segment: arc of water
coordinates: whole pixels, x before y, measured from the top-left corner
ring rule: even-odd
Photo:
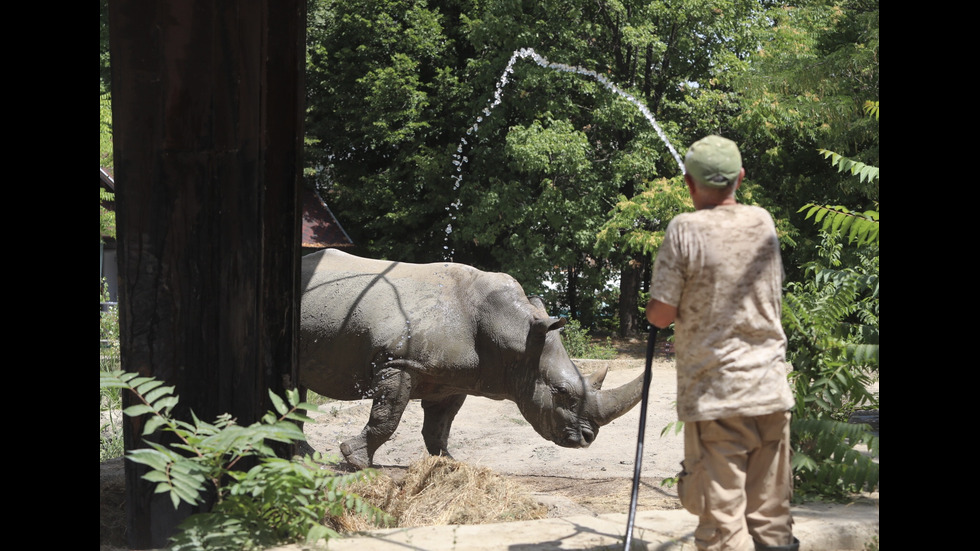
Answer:
[[[621,89],[604,75],[582,67],[560,63],[554,63],[538,54],[531,48],[521,48],[513,53],[496,85],[493,97],[474,122],[466,131],[466,136],[462,137],[453,158],[453,163],[456,167],[454,178],[453,191],[458,192],[462,182],[463,165],[468,162],[468,157],[464,155],[464,146],[468,145],[466,137],[477,134],[480,125],[502,101],[503,90],[509,81],[509,77],[513,72],[513,67],[517,59],[530,58],[541,67],[564,72],[580,74],[591,77],[613,92],[634,104],[649,122],[674,158],[677,163],[681,173],[685,172],[683,161],[650,111],[639,99]],[[449,247],[448,241],[456,215],[462,204],[456,192],[456,198],[446,208],[450,216],[450,221],[446,228],[444,251],[447,260],[452,260],[453,252]]]

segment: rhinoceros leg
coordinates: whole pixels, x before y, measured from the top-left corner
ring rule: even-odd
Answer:
[[[359,435],[342,443],[340,449],[347,462],[357,469],[363,469],[372,466],[375,451],[390,438],[396,429],[410,397],[411,385],[411,376],[406,372],[395,369],[381,369],[376,376],[374,397],[369,421]]]
[[[449,396],[441,400],[422,400],[422,405],[424,412],[424,418],[422,432],[427,450],[431,455],[451,457],[447,449],[449,432],[454,418],[466,398],[465,394]]]

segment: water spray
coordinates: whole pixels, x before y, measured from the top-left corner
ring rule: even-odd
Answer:
[[[494,94],[475,121],[466,131],[466,135],[462,137],[453,158],[453,163],[456,167],[453,189],[457,198],[445,209],[449,212],[450,220],[447,226],[444,253],[446,259],[451,260],[454,253],[450,248],[448,242],[461,202],[458,196],[458,191],[461,186],[463,166],[468,162],[468,157],[464,155],[464,149],[468,144],[467,137],[474,137],[478,132],[479,126],[502,101],[503,90],[509,81],[516,60],[530,58],[541,67],[562,72],[573,73],[591,77],[608,89],[634,104],[649,122],[674,158],[681,173],[685,171],[683,161],[646,105],[632,95],[624,91],[602,74],[582,67],[560,63],[554,63],[538,54],[531,48],[521,48],[513,53],[496,85]],[[624,546],[624,551],[630,551],[638,497],[650,381],[652,376],[652,360],[655,348],[657,328],[651,325],[648,341],[643,380],[641,406],[631,497]]]
[[[466,135],[461,138],[453,157],[453,164],[456,168],[453,187],[456,197],[452,203],[446,207],[450,220],[446,228],[446,237],[444,241],[444,258],[451,261],[454,253],[450,248],[448,241],[461,204],[458,193],[463,177],[463,165],[468,162],[468,157],[463,153],[468,143],[467,138],[477,135],[480,125],[502,101],[504,87],[508,84],[515,62],[519,59],[530,58],[541,67],[562,72],[579,74],[592,78],[611,91],[634,104],[649,122],[674,158],[681,172],[685,172],[683,161],[650,111],[643,102],[620,88],[603,74],[578,66],[552,62],[537,53],[531,48],[520,48],[513,53],[496,85],[494,94],[475,121],[466,131]]]

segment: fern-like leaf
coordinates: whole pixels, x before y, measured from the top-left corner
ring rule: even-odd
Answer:
[[[821,229],[829,233],[840,233],[847,236],[850,241],[855,242],[858,246],[868,243],[877,243],[879,239],[879,215],[877,211],[867,211],[859,213],[842,206],[831,206],[808,203],[799,209],[798,213],[806,211],[805,219],[813,218],[815,222],[821,224]]]
[[[878,437],[872,433],[867,425],[852,424],[825,419],[802,419],[792,421],[793,439],[799,442],[801,458],[794,458],[794,467],[801,473],[802,491],[807,492],[816,484],[832,487],[839,487],[843,492],[864,491],[872,491],[877,489],[879,481],[879,468],[874,459],[878,457],[879,450]],[[860,453],[853,447],[860,444],[867,448],[867,453]],[[810,478],[806,476],[808,472],[817,476]]]
[[[879,168],[874,166],[850,159],[830,150],[818,149],[817,151],[825,157],[831,160],[831,165],[837,167],[840,173],[849,173],[858,177],[862,183],[875,181],[879,179]]]
[[[865,102],[863,108],[866,114],[867,115],[875,118],[876,121],[879,120],[879,101],[869,101],[871,100]]]
[[[144,479],[154,484],[155,492],[167,494],[175,508],[181,503],[200,504],[208,491],[216,497],[212,511],[189,516],[171,541],[170,549],[261,549],[308,538],[309,542],[338,535],[320,522],[329,513],[339,516],[345,508],[362,511],[380,520],[387,516],[345,488],[352,482],[370,476],[370,471],[338,476],[322,468],[320,454],[293,462],[276,457],[270,442],[296,442],[305,438],[293,419],[310,420],[301,410],[316,408],[300,401],[298,391],[287,392],[285,401],[270,392],[270,399],[276,412],[266,414],[261,421],[246,427],[239,426],[231,415],[223,414],[210,424],[191,413],[191,422],[174,419],[169,415],[177,400],[173,388],[154,379],[116,370],[112,373],[100,372],[100,383],[103,388],[130,389],[141,403],[126,409],[128,414],[146,415],[145,434],[161,429],[171,432],[178,440],[168,446],[148,440],[145,447],[128,451],[129,460],[148,467]],[[236,463],[245,456],[257,458],[258,464],[247,472],[235,470]]]

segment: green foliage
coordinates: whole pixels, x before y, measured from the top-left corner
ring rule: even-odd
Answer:
[[[109,41],[109,31],[108,0],[100,0],[100,94],[109,90],[111,81]]]
[[[671,179],[662,179],[646,182],[638,188],[638,194],[630,198],[621,195],[618,201],[597,236],[597,247],[610,250],[621,247],[631,252],[644,255],[654,254],[662,244],[667,224],[677,213],[693,211],[693,206],[686,186],[681,176]]]
[[[650,261],[635,242],[625,247],[620,239],[632,240],[628,221],[619,221],[595,244],[619,198],[632,199],[650,179],[677,176],[678,166],[652,127],[635,106],[588,77],[545,69],[528,60],[517,61],[499,105],[486,114],[500,75],[515,49],[529,46],[553,62],[581,66],[598,72],[646,104],[673,143],[687,143],[706,134],[727,130],[740,100],[735,88],[722,86],[719,75],[740,71],[766,25],[762,5],[752,0],[682,1],[666,4],[632,0],[620,2],[516,2],[500,0],[478,3],[408,0],[318,0],[310,4],[308,40],[308,175],[322,190],[356,243],[369,256],[428,262],[442,260],[451,250],[454,260],[515,275],[529,293],[544,294],[543,282],[565,280],[563,303],[587,327],[596,327],[606,304],[592,297],[613,272]],[[455,188],[453,156],[462,145],[461,187]],[[478,132],[465,133],[480,116]]]
[[[862,213],[854,212],[842,206],[832,206],[808,204],[800,208],[799,212],[807,211],[806,219],[813,218],[816,223],[821,224],[822,231],[830,233],[839,233],[847,235],[848,239],[859,246],[869,243],[878,243],[879,237],[879,216],[877,210],[869,210]]]
[[[117,414],[121,408],[121,401],[119,389],[115,388],[100,388],[100,462],[108,460],[123,455],[123,441],[121,429]],[[100,373],[108,373],[120,369],[119,342],[119,331],[118,308],[113,305],[100,312]],[[100,290],[100,302],[105,303],[109,300],[104,278]]]
[[[100,94],[100,166],[111,169],[113,165],[112,123],[112,118],[111,95],[107,92]]]
[[[113,304],[108,306],[109,301],[109,296],[105,278],[102,278],[100,285],[100,303],[108,305],[105,309],[100,312],[100,339],[103,348],[111,347],[118,350],[119,344],[119,319],[118,306]]]
[[[865,112],[868,116],[873,117],[877,122],[879,119],[879,101],[869,101],[871,100],[865,102],[864,109]]]
[[[876,129],[862,115],[866,98],[877,100],[879,93],[879,10],[877,1],[859,0],[803,0],[790,5],[780,3],[772,4],[766,16],[773,23],[766,29],[761,46],[752,56],[745,72],[729,75],[743,87],[746,95],[745,110],[738,118],[752,125],[756,136],[765,136],[777,149],[788,139],[798,142],[802,138],[813,143],[822,143],[830,149],[857,148],[861,161],[877,161],[878,140]]]
[[[796,453],[793,459],[799,492],[834,498],[843,497],[852,492],[877,489],[879,477],[878,464],[872,460],[878,456],[878,439],[867,427],[846,424],[848,414],[858,407],[878,408],[878,396],[868,390],[878,377],[879,353],[879,227],[877,209],[856,213],[845,207],[808,204],[799,209],[821,226],[822,241],[817,249],[818,259],[804,266],[805,280],[788,284],[784,302],[783,319],[789,341],[789,358],[795,367],[793,378],[797,402],[793,428]],[[862,183],[873,184],[877,195],[878,169],[825,150],[819,150],[840,171],[857,175]],[[866,116],[878,119],[879,109],[877,100],[864,105]],[[844,251],[840,241],[844,236],[857,247],[851,251]],[[859,445],[867,447],[866,455],[853,449]]]
[[[859,0],[802,0],[794,3],[770,3],[766,18],[772,23],[760,36],[760,48],[749,57],[746,70],[727,74],[727,80],[743,93],[733,125],[740,136],[739,143],[746,161],[747,181],[759,182],[758,200],[778,218],[790,222],[782,241],[794,245],[783,252],[789,280],[802,278],[797,268],[813,260],[819,239],[819,226],[805,223],[800,205],[847,205],[857,213],[877,209],[878,183],[867,169],[863,180],[850,175],[851,167],[879,166],[879,136],[877,122],[879,87],[879,2]],[[820,149],[838,152],[859,165],[846,164],[844,173],[821,157]]]
[[[879,456],[879,438],[870,432],[866,426],[827,419],[804,418],[792,421],[793,440],[797,442],[792,459],[792,465],[796,477],[795,491],[804,498],[815,497],[845,499],[856,492],[877,490],[879,478],[879,464],[872,460]],[[854,449],[858,446],[864,447],[866,451]]]
[[[879,214],[877,210],[869,210],[862,213],[854,212],[842,206],[834,206],[806,204],[798,212],[807,211],[806,219],[813,218],[816,223],[822,223],[821,229],[825,232],[846,234],[850,240],[860,246],[866,243],[879,243]],[[876,195],[879,176],[879,168],[846,158],[829,150],[819,149],[818,151],[826,158],[831,159],[831,164],[837,167],[840,172],[858,176],[861,182],[875,185]],[[868,101],[865,105],[865,113],[877,121],[879,117],[879,101]]]
[[[100,463],[122,456],[124,452],[124,444],[119,414],[121,407],[121,397],[118,389],[111,389],[101,388],[100,393]],[[119,357],[117,348],[102,349],[100,359],[100,372],[106,373],[119,368]]]
[[[878,318],[879,314],[878,253],[877,245],[867,244],[845,255],[838,233],[825,233],[819,251],[819,259],[805,266],[806,280],[788,283],[784,298],[783,323],[788,339],[788,360],[795,366],[791,378],[796,400],[793,425],[794,461],[797,488],[800,494],[839,498],[853,491],[876,488],[878,484],[878,467],[872,460],[878,456],[878,437],[873,435],[867,426],[846,424],[849,414],[856,408],[877,409],[878,395],[869,391],[878,378],[879,346]],[[868,455],[859,453],[853,448],[861,443],[867,446]]]
[[[100,96],[100,166],[111,170],[113,166],[111,119],[111,99],[109,93],[105,93]],[[115,238],[115,213],[100,205],[100,236]],[[100,188],[100,201],[104,202],[115,200],[112,194]]]
[[[562,342],[570,357],[581,359],[615,359],[617,352],[607,337],[605,345],[594,343],[589,334],[588,330],[584,329],[577,320],[569,320],[561,330]]]
[[[116,238],[116,221],[115,212],[106,208],[100,204],[100,238]],[[110,201],[114,201],[114,195],[100,188],[100,202]]]
[[[837,167],[839,172],[858,176],[862,183],[866,182],[870,183],[879,180],[879,168],[846,158],[835,152],[823,149],[817,149],[825,159],[831,159],[831,165]]]
[[[310,542],[338,535],[321,523],[328,514],[341,514],[346,508],[384,522],[384,514],[346,489],[351,484],[373,474],[369,472],[341,475],[324,470],[320,454],[291,461],[277,458],[270,442],[293,443],[305,439],[296,422],[313,422],[304,412],[316,407],[300,401],[298,390],[289,390],[285,400],[269,392],[275,412],[269,412],[258,422],[246,427],[238,426],[230,415],[224,414],[211,424],[194,417],[191,423],[174,419],[171,412],[178,401],[173,388],[155,379],[121,371],[100,374],[101,388],[120,388],[133,392],[137,402],[123,412],[129,416],[147,415],[142,435],[147,436],[160,429],[171,434],[177,439],[170,447],[146,440],[147,448],[129,450],[128,459],[150,468],[144,479],[156,484],[156,493],[168,494],[175,508],[182,502],[193,505],[204,505],[206,496],[213,497],[214,504],[209,511],[190,516],[180,525],[170,544],[173,550],[248,550],[304,540]],[[235,469],[247,457],[258,463],[244,472]]]

